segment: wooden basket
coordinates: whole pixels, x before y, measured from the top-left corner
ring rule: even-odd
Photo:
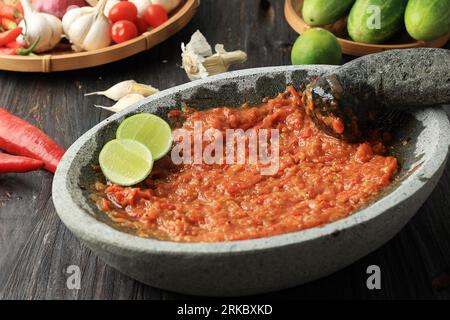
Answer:
[[[200,0],[186,0],[184,4],[169,19],[166,23],[129,41],[96,50],[76,53],[68,48],[64,51],[57,51],[35,56],[14,56],[0,55],[0,70],[4,70],[24,72],[52,72],[63,71],[87,68],[101,65],[120,60],[149,49],[164,41],[177,32],[184,28],[193,17],[200,3]]]
[[[424,47],[437,48],[443,47],[450,40],[450,32],[449,34],[433,41],[428,42],[422,41],[417,41],[405,35],[393,39],[391,43],[381,44],[371,44],[359,43],[351,40],[348,36],[342,37],[338,37],[338,40],[342,48],[343,53],[355,56],[361,56],[393,49],[400,49]],[[301,18],[301,10],[304,0],[285,0],[285,6],[284,11],[286,20],[293,29],[300,34],[311,27]]]

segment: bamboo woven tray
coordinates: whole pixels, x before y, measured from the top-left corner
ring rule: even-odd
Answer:
[[[184,28],[193,17],[200,3],[200,0],[186,0],[182,6],[171,16],[167,22],[162,25],[131,40],[119,44],[115,44],[105,48],[91,51],[77,53],[71,50],[69,44],[63,42],[53,51],[35,56],[12,56],[0,55],[0,70],[16,71],[21,72],[52,72],[82,69],[101,65],[120,60],[149,49],[164,41],[177,32]]]
[[[343,53],[355,56],[361,56],[392,49],[401,49],[423,47],[437,48],[442,47],[450,40],[450,33],[436,40],[428,42],[422,41],[417,41],[413,39],[406,34],[400,35],[389,42],[385,44],[371,44],[359,43],[351,40],[347,35],[346,30],[341,34],[336,33],[339,42],[342,48]],[[304,0],[285,0],[285,6],[284,11],[286,20],[293,29],[300,34],[311,27],[301,18],[301,10]]]

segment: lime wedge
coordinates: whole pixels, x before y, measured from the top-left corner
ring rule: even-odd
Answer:
[[[130,139],[138,141],[144,144],[151,151],[154,160],[158,160],[168,153],[172,145],[172,132],[168,123],[162,119],[150,113],[142,113],[129,117],[122,122],[117,130],[116,135],[116,139]]]
[[[116,139],[109,142],[102,149],[99,156],[99,163],[102,171],[106,178],[115,184],[123,186],[131,186],[141,182],[149,176],[153,166],[153,158],[150,150],[143,144],[137,141],[126,139],[120,140]]]

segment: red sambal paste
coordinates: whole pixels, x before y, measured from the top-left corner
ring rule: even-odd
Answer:
[[[234,108],[223,107],[187,114],[182,128],[192,130],[194,121],[202,121],[203,129],[214,128],[225,133],[226,129],[272,128],[279,129],[279,170],[273,175],[261,175],[259,164],[188,164],[174,165],[169,156],[156,162],[151,176],[142,184],[136,187],[124,187],[97,183],[98,204],[102,211],[121,226],[134,229],[139,236],[182,242],[215,242],[251,239],[284,234],[322,225],[347,217],[373,200],[376,195],[391,182],[398,168],[397,160],[390,156],[385,156],[386,148],[380,137],[365,143],[353,144],[333,138],[320,131],[306,113],[298,93],[291,87],[286,92],[273,99],[268,99],[262,106]]]

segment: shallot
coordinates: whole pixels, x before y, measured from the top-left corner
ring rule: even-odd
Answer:
[[[33,0],[33,6],[37,11],[47,13],[55,16],[59,18],[62,18],[70,6],[75,6],[82,7],[88,4],[83,0]]]

